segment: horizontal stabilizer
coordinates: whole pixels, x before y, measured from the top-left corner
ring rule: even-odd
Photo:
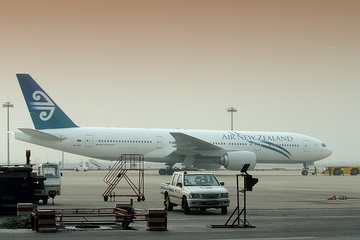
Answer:
[[[60,141],[66,139],[66,137],[59,135],[55,135],[47,133],[33,129],[25,128],[19,128],[19,130],[27,135],[31,136],[32,137],[44,140],[55,141]]]

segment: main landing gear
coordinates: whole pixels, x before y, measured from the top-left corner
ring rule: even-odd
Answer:
[[[172,175],[174,173],[175,169],[171,167],[166,167],[168,168],[162,168],[159,170],[159,174],[162,175]]]
[[[180,171],[181,169],[175,167],[175,168],[172,167],[176,164],[174,163],[166,163],[166,168],[162,168],[159,170],[159,174],[162,175],[171,175],[176,171]]]

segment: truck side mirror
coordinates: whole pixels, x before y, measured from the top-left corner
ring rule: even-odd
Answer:
[[[220,183],[221,186],[224,186],[225,184],[222,180]]]

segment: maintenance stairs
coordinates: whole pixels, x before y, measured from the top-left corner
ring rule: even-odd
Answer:
[[[144,159],[143,155],[137,154],[123,154],[117,161],[109,171],[103,180],[108,186],[108,187],[103,194],[104,201],[108,201],[109,197],[111,201],[113,198],[115,202],[115,197],[137,197],[137,201],[145,201],[144,192]],[[130,187],[133,190],[134,194],[115,194],[114,189],[119,183],[123,178]],[[137,185],[132,181],[128,175],[128,171],[137,171]]]

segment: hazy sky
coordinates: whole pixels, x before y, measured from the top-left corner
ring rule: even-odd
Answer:
[[[15,75],[17,73],[29,73],[75,122],[81,126],[209,129],[230,130],[230,114],[225,111],[228,106],[235,106],[239,110],[234,116],[234,130],[286,131],[301,133],[321,139],[333,149],[334,154],[325,161],[360,161],[360,155],[358,150],[360,115],[358,107],[360,100],[360,1],[341,0],[335,1],[297,0],[201,1],[127,1],[113,0],[93,1],[85,0],[41,1],[14,0],[3,2],[0,9],[0,61],[1,101],[12,101],[16,106],[10,110],[10,130],[14,131],[19,127],[33,127]],[[32,149],[33,158],[48,160],[61,160],[60,152],[17,141],[11,136],[11,156],[14,161],[25,159],[25,149]],[[0,116],[0,164],[6,162],[6,109],[2,109]],[[87,158],[71,155],[65,155],[75,161]]]

